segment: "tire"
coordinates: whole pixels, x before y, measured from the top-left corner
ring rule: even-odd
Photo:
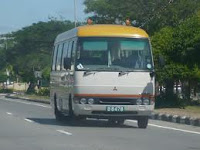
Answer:
[[[144,129],[146,129],[148,125],[148,122],[149,118],[147,117],[140,117],[138,120],[138,127]]]
[[[69,109],[68,118],[72,119],[74,116],[74,114],[72,106],[72,102],[71,95],[69,97]]]
[[[66,121],[69,123],[73,123],[72,124],[76,122],[78,118],[74,115],[72,104],[72,101],[71,96],[70,94],[68,103],[69,109],[68,107],[69,112],[68,110],[68,115],[64,116]]]
[[[54,112],[56,120],[60,122],[64,120],[64,116],[58,109],[56,99],[54,101]]]

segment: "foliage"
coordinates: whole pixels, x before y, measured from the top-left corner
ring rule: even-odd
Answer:
[[[50,66],[45,67],[42,71],[42,78],[45,80],[49,81],[50,79],[50,73],[51,69]]]
[[[50,94],[50,89],[48,88],[40,88],[37,94],[37,95],[42,96],[49,96]]]
[[[0,72],[0,82],[5,82],[7,79],[7,75],[4,73]]]
[[[200,47],[198,46],[200,41],[200,17],[199,12],[184,21],[178,26],[173,28],[171,27],[166,27],[155,33],[152,37],[152,43],[154,51],[155,61],[157,61],[160,54],[164,56],[166,63],[165,68],[159,68],[157,63],[157,80],[162,84],[167,86],[170,82],[173,83],[177,82],[181,81],[183,85],[183,93],[187,99],[190,99],[190,92],[191,88],[196,89],[198,81],[200,81],[200,62],[199,58],[200,52]],[[174,93],[168,93],[168,95],[172,95]],[[173,88],[173,84],[172,84],[171,88]]]
[[[162,28],[168,26],[174,27],[176,26],[193,14],[198,10],[200,5],[200,1],[198,0],[161,0],[163,1],[157,0],[125,0],[127,1],[121,0],[85,0],[84,4],[86,5],[85,13],[91,13],[93,14],[92,18],[98,23],[122,23],[127,18],[129,18],[134,21],[135,26],[141,26],[145,28],[148,32],[152,34],[156,31],[158,31]]]
[[[4,89],[0,88],[0,93],[13,93],[13,90],[11,89]]]
[[[1,57],[0,62],[0,70],[2,70],[6,65],[6,61],[5,52],[1,47],[0,49],[0,59]]]
[[[167,108],[165,107],[172,108],[178,108],[176,107],[182,108],[186,108],[184,107],[188,105],[188,103],[187,99],[184,100],[180,98],[175,94],[173,94],[169,97],[171,98],[169,100],[168,95],[165,94],[167,93],[163,93],[158,96],[156,98],[155,108]]]
[[[56,37],[59,33],[66,31],[74,27],[74,24],[70,21],[60,21],[55,19],[47,22],[41,22],[35,23],[18,31],[3,36],[7,38],[7,43],[11,43],[7,47],[7,49],[0,49],[0,59],[2,63],[0,63],[0,70],[5,71],[3,70],[9,69],[12,75],[16,78],[25,82],[30,82],[34,83],[36,80],[34,75],[34,71],[42,71],[43,73],[42,75],[45,80],[49,80],[50,67],[51,61],[51,53],[53,48],[53,44]]]

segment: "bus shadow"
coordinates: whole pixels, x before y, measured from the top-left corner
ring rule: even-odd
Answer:
[[[49,125],[62,126],[79,127],[93,127],[110,128],[137,128],[137,126],[130,125],[124,124],[121,125],[108,123],[108,121],[106,120],[98,120],[94,119],[90,120],[90,119],[78,121],[79,120],[64,121],[60,122],[56,120],[53,118],[27,118],[35,122],[36,123],[44,125]]]

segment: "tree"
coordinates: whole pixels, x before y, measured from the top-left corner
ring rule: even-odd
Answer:
[[[200,17],[199,12],[184,21],[178,26],[173,28],[171,27],[166,27],[155,33],[152,37],[152,43],[156,60],[160,54],[164,55],[166,62],[166,67],[162,68],[157,67],[158,71],[157,78],[159,82],[166,85],[167,89],[167,95],[172,95],[173,91],[173,84],[178,81],[181,81],[183,85],[183,91],[186,98],[190,100],[190,92],[192,87],[196,92],[198,80],[200,82],[200,73],[199,75],[200,62],[199,58],[200,52],[199,46],[200,38]]]
[[[74,26],[73,22],[69,21],[63,21],[55,20],[56,19],[45,22],[41,22],[35,23],[18,31],[5,35],[7,37],[12,37],[12,39],[8,38],[7,42],[13,43],[11,47],[10,45],[6,50],[4,49],[0,51],[0,55],[2,63],[0,65],[0,70],[5,71],[7,65],[8,66],[12,66],[12,72],[13,70],[15,76],[21,80],[25,82],[31,82],[33,85],[36,81],[36,78],[34,76],[34,71],[40,71],[44,70],[45,72],[43,77],[45,77],[48,81],[49,79],[49,73],[47,68],[50,68],[51,60],[51,55],[53,47],[53,44],[56,37],[59,33],[66,31],[73,28]]]
[[[187,18],[195,13],[199,10],[200,2],[199,0],[161,0],[163,1],[157,0],[125,0],[127,1],[121,0],[85,0],[84,4],[85,4],[86,7],[85,12],[88,13],[93,13],[92,18],[98,23],[119,23],[121,24],[127,17],[134,21],[135,23],[134,25],[139,27],[141,26],[151,34],[152,34],[156,31],[158,31],[162,28],[166,26],[169,26],[174,27],[178,25],[182,22]]]
[[[7,80],[7,76],[4,72],[0,72],[0,82],[5,82]]]

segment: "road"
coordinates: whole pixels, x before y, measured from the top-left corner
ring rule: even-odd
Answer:
[[[123,126],[108,126],[107,122],[103,120],[89,120],[81,122],[75,125],[70,125],[66,122],[62,123],[57,123],[49,105],[12,99],[8,99],[2,96],[0,98],[0,150],[200,150],[200,128],[196,127],[171,123],[151,120],[147,129],[138,129],[135,121],[127,120]]]

